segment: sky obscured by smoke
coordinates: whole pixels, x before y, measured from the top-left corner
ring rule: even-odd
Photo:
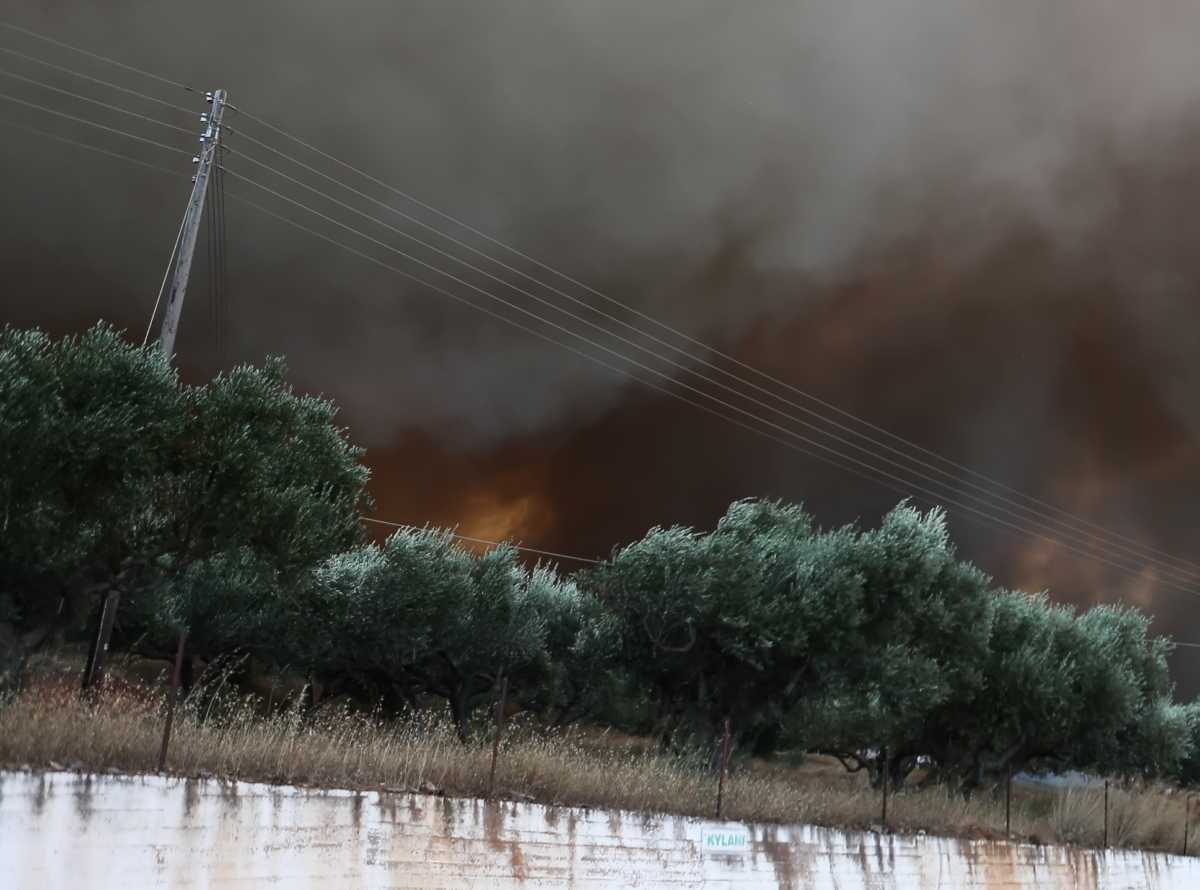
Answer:
[[[34,3],[4,1],[4,18],[203,88],[228,87],[233,102],[646,312],[963,463],[1165,551],[1196,559],[1200,481],[1200,310],[1195,207],[1200,206],[1200,6],[1185,0],[1007,0],[747,0],[741,3],[616,0],[367,2]],[[875,519],[897,496],[735,430],[231,202],[229,353],[217,356],[199,268],[178,341],[182,365],[196,375],[272,352],[287,353],[298,385],[336,397],[355,436],[371,447],[382,516],[461,523],[470,534],[518,535],[542,545],[600,553],[660,522],[711,523],[731,497],[769,495],[805,500],[823,522]],[[5,128],[1,151],[0,270],[5,282],[0,319],[70,330],[104,317],[140,331],[149,315],[188,185]],[[1189,596],[1165,591],[1152,571],[1129,577],[1054,547],[955,521],[965,551],[1005,583],[1051,587],[1081,601],[1129,597],[1149,606],[1181,638],[1200,640]],[[244,156],[273,160],[236,131],[297,150],[233,114],[228,165],[399,245],[402,240],[260,172]],[[0,101],[1,116],[182,169],[188,161]],[[0,30],[0,43],[189,105],[197,98]],[[193,126],[188,120],[0,56],[0,67]],[[404,262],[231,180],[229,187],[396,264]],[[97,111],[0,76],[0,91],[90,117]],[[192,149],[188,137],[122,118],[128,130]],[[529,298],[467,271],[463,278],[543,313]],[[348,174],[309,155],[305,160],[342,179]]]

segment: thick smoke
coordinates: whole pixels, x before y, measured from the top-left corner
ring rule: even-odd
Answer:
[[[227,87],[238,104],[641,309],[924,444],[1155,547],[1189,556],[1199,537],[1194,505],[1200,484],[1200,302],[1195,298],[1200,114],[1200,7],[1189,0],[1008,0],[840,0],[467,2],[463,0],[174,4],[64,2],[10,5],[5,17],[203,88]],[[873,516],[896,497],[748,436],[231,202],[231,361],[285,352],[301,385],[336,397],[356,437],[371,446],[382,513],[598,552],[661,521],[709,523],[728,498],[760,493],[805,499],[825,522]],[[7,129],[3,143],[3,319],[75,328],[102,316],[135,328],[145,324],[187,188],[182,184]],[[1200,640],[1153,574],[1130,578],[1053,548],[962,524],[965,549],[1005,582],[1054,587],[1081,600],[1151,596],[1165,627]],[[195,374],[217,367],[201,269],[184,319],[180,360]],[[337,209],[262,173],[245,156],[269,158],[236,130],[294,149],[235,113],[229,165],[332,213]],[[0,102],[0,115],[179,167],[170,156]],[[196,99],[3,32],[0,42],[183,102]],[[83,114],[95,111],[0,77],[0,91]],[[462,277],[544,313],[526,297],[468,271]],[[337,216],[399,246],[398,237],[339,211]],[[174,142],[170,132],[121,119],[131,131]],[[301,215],[231,180],[229,190]],[[5,57],[0,66],[39,78],[46,74]],[[404,265],[368,243],[353,242],[373,255]]]

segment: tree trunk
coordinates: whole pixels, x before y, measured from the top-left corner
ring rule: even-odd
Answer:
[[[0,622],[0,694],[15,692],[20,689],[28,652],[20,636],[10,624]]]
[[[456,733],[460,741],[465,744],[469,739],[468,728],[470,712],[469,703],[469,693],[464,684],[458,684],[452,689],[448,699]]]
[[[195,683],[195,669],[194,658],[189,654],[184,657],[181,673],[180,682],[181,697],[186,697],[191,691]]]

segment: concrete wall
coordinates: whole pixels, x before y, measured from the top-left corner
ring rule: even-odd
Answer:
[[[375,792],[316,791],[242,783],[145,777],[93,776],[0,772],[0,888],[18,890],[77,887],[99,890],[156,887],[247,888],[269,884],[289,888],[601,888],[825,888],[843,890],[998,888],[1064,888],[1096,890],[1200,888],[1200,860],[1148,853],[1087,851],[922,837],[898,837],[797,826],[750,826],[677,818]]]

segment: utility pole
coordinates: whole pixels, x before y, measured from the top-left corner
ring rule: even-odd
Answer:
[[[201,149],[193,161],[198,167],[182,231],[174,273],[168,294],[160,335],[160,346],[169,363],[174,360],[174,346],[185,294],[203,213],[208,186],[213,168],[217,164],[223,114],[227,98],[226,90],[217,90],[205,96],[211,104],[211,113],[202,116],[204,130],[200,137]]]
[[[222,119],[228,96],[225,89],[206,93],[206,100],[211,106],[210,112],[201,115],[200,152],[192,159],[197,168],[181,234],[176,261],[161,329],[160,346],[169,364],[174,361],[174,346],[188,280],[205,205],[208,186],[214,165],[218,163]],[[85,693],[101,681],[120,595],[118,589],[110,589],[104,599],[97,633],[90,646],[82,684]],[[183,653],[181,648],[177,663]]]

